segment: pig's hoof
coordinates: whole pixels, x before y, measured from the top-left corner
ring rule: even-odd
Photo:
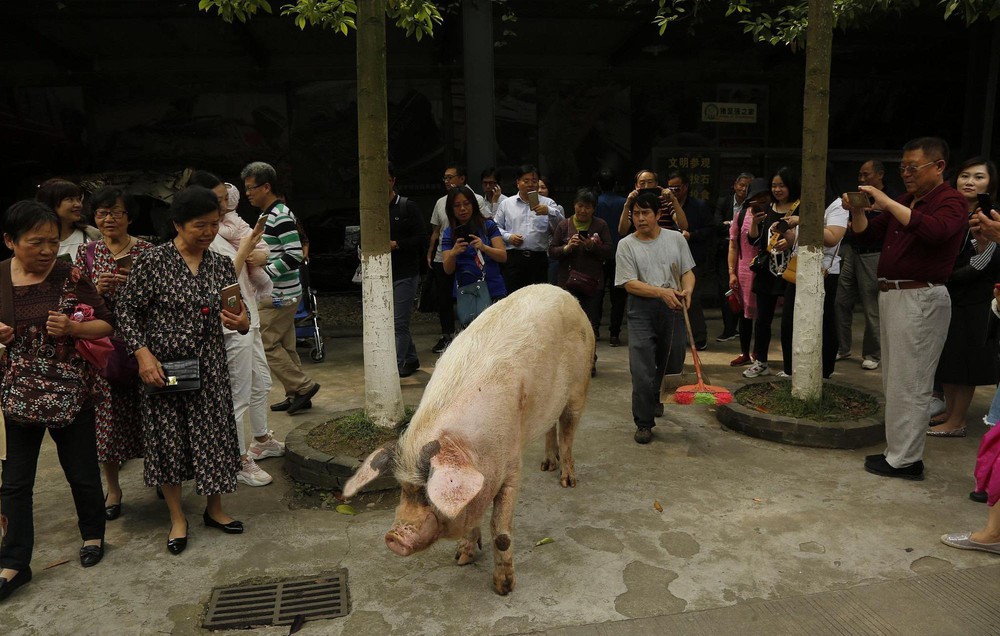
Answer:
[[[457,565],[461,566],[474,562],[477,556],[478,549],[481,549],[481,540],[478,544],[464,539],[459,541],[457,553],[455,555],[455,560]]]
[[[541,462],[541,471],[545,472],[554,471],[558,469],[558,459],[547,458]]]
[[[493,582],[496,593],[502,596],[505,596],[512,592],[515,586],[515,576],[512,570],[510,573],[494,573]]]
[[[566,488],[569,487],[575,488],[577,484],[577,478],[572,474],[562,476],[560,482],[562,487]]]

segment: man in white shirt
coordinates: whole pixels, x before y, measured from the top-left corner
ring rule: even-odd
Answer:
[[[500,203],[509,197],[502,194],[497,174],[497,169],[494,167],[488,167],[481,172],[481,183],[485,205],[482,206],[481,211],[484,217],[489,218],[493,218]]]
[[[538,194],[538,170],[532,165],[526,164],[519,167],[517,180],[518,196],[508,198],[499,204],[494,220],[499,228],[508,252],[508,258],[503,274],[508,295],[525,286],[548,282],[548,247],[555,229],[565,217],[552,199]],[[535,196],[538,203],[533,203]]]
[[[447,194],[437,200],[433,209],[430,221],[432,229],[427,255],[427,262],[434,277],[434,289],[442,336],[432,350],[435,353],[442,353],[451,342],[455,329],[453,286],[453,275],[446,273],[443,268],[443,255],[440,244],[440,240],[443,229],[449,223],[445,206]],[[445,169],[442,180],[446,191],[455,188],[465,188],[474,195],[485,216],[486,202],[484,198],[472,192],[466,185],[466,168],[460,164],[451,163]]]

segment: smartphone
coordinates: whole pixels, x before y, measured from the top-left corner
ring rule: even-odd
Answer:
[[[117,273],[127,273],[131,269],[133,262],[133,258],[131,254],[126,254],[115,259]]]
[[[985,216],[989,217],[991,211],[994,207],[989,194],[984,193],[977,195],[980,210]]]
[[[780,219],[775,226],[774,231],[778,233],[782,233],[786,232],[789,228],[789,222],[785,219]]]
[[[530,207],[533,208],[537,207],[539,204],[539,193],[536,191],[528,191],[527,195]]]
[[[71,263],[73,262],[72,256],[68,253],[64,253],[57,256],[57,259],[63,260],[63,261]]]
[[[579,230],[578,233],[579,237],[584,240],[589,238],[590,236],[590,231],[588,230]]]
[[[453,236],[455,243],[460,239],[464,240],[468,242],[471,236],[471,228],[467,225],[461,225],[453,228]]]
[[[855,192],[847,192],[846,195],[851,208],[862,209],[869,207],[871,205],[867,196],[863,192],[857,191]]]
[[[222,301],[222,308],[234,314],[240,314],[242,306],[239,284],[232,284],[223,288],[220,293]]]
[[[269,216],[268,212],[263,214],[261,214],[255,224],[255,230],[262,229],[266,223]]]

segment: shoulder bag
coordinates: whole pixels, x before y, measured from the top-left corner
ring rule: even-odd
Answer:
[[[481,271],[480,280],[457,288],[456,303],[457,317],[463,328],[468,327],[472,321],[492,304],[492,300],[485,278],[485,263],[480,252],[476,250],[474,258]]]

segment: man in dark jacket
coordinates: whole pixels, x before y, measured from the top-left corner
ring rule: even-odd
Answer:
[[[694,274],[696,279],[700,279],[709,265],[709,248],[715,231],[712,225],[712,214],[707,204],[702,200],[688,196],[690,183],[688,175],[682,171],[673,171],[668,175],[667,188],[672,190],[685,214],[687,222],[687,229],[682,231],[695,262]],[[689,314],[695,347],[700,351],[707,349],[707,326],[700,297],[696,294],[691,298]]]
[[[394,322],[397,364],[400,377],[411,376],[420,366],[410,331],[413,305],[419,285],[420,273],[420,261],[425,251],[427,238],[425,225],[417,205],[396,193],[396,178],[394,168],[390,162],[389,167],[390,199],[390,231],[391,265],[393,284]]]

